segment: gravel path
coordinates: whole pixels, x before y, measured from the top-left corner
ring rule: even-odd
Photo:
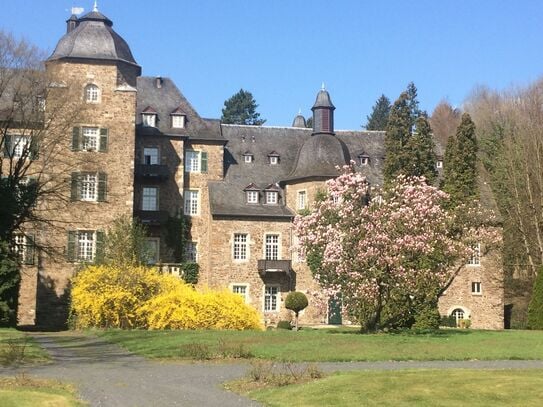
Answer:
[[[121,407],[130,406],[212,406],[230,407],[256,406],[260,404],[222,389],[221,383],[238,378],[244,375],[248,368],[247,363],[192,363],[151,361],[129,353],[118,346],[107,343],[95,337],[68,332],[33,334],[34,338],[52,355],[53,363],[37,367],[25,368],[0,368],[0,375],[15,375],[22,372],[35,376],[56,379],[73,383],[77,386],[83,399],[88,401],[93,406]],[[494,361],[361,362],[339,363],[320,363],[318,367],[327,372],[337,371],[366,370],[432,369],[543,369],[543,361]]]

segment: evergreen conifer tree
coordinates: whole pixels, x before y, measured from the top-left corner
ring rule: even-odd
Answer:
[[[475,125],[468,113],[464,113],[459,126],[454,137],[449,138],[446,148],[444,164],[444,171],[443,190],[451,195],[451,201],[454,206],[478,197],[477,179],[477,143],[475,133]]]
[[[533,287],[532,297],[528,309],[528,326],[530,329],[534,329],[543,330],[543,267],[540,267]]]
[[[429,184],[433,184],[437,177],[436,162],[437,158],[434,150],[435,146],[432,136],[432,131],[427,118],[423,114],[417,119],[414,133],[411,136],[406,147],[408,154],[406,158],[408,164],[405,169],[404,174],[410,176],[424,176]]]
[[[411,128],[413,129],[416,124],[416,121],[421,114],[423,114],[419,107],[419,102],[417,97],[418,95],[418,91],[414,83],[415,82],[410,82],[407,87],[406,92],[408,96],[408,105],[410,110],[411,122]]]
[[[372,109],[371,115],[367,116],[367,122],[366,126],[365,126],[367,130],[385,130],[387,125],[389,115],[390,113],[391,105],[390,101],[383,93],[376,102]]]
[[[235,94],[224,102],[224,107],[222,110],[222,115],[221,119],[223,123],[227,124],[260,125],[264,124],[266,120],[260,118],[260,113],[256,112],[257,104],[251,92],[240,89],[240,91]]]
[[[385,183],[389,183],[400,174],[405,174],[405,168],[409,165],[410,159],[407,149],[407,145],[411,136],[411,112],[409,104],[410,102],[408,92],[402,92],[399,97],[394,103],[391,109],[385,135],[385,150],[386,154],[383,172]]]

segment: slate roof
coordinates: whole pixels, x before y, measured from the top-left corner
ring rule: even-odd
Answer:
[[[293,127],[275,127],[232,125],[222,124],[222,135],[227,141],[224,158],[225,164],[225,176],[224,181],[209,182],[211,212],[213,216],[282,218],[289,219],[296,215],[285,205],[284,186],[288,183],[296,169],[300,152],[305,145],[314,145],[314,140],[326,136],[321,134],[312,137],[312,129]],[[368,166],[357,165],[357,170],[366,175],[371,183],[381,184],[382,178],[384,132],[336,131],[336,138],[331,143],[344,146],[350,156],[356,157],[358,153],[364,151],[371,158]],[[279,205],[265,205],[264,200],[264,190],[274,184],[279,184]],[[251,184],[257,186],[261,192],[259,204],[247,204],[244,190]],[[339,175],[334,168],[329,173],[323,174],[315,157],[309,157],[316,172],[313,178],[329,178]],[[279,164],[269,164],[268,155],[275,151],[280,157]],[[252,163],[245,163],[243,156],[249,150],[254,156]]]
[[[138,66],[126,41],[112,29],[113,23],[104,15],[97,11],[93,11],[77,19],[77,27],[64,35],[59,41],[53,53],[48,59],[48,61],[68,58],[83,59],[90,59],[120,61]]]
[[[139,136],[154,135],[182,136],[195,141],[204,140],[202,141],[224,142],[224,138],[221,135],[220,120],[206,119],[201,118],[197,112],[182,94],[171,79],[162,77],[137,77],[136,131]],[[148,110],[152,109],[157,115],[156,123],[157,127],[148,127],[142,125],[142,120],[141,113]],[[171,114],[173,114],[186,114],[185,128],[172,128]]]

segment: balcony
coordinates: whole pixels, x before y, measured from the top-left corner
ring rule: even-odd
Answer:
[[[137,164],[135,167],[135,172],[136,178],[152,179],[159,180],[164,180],[168,179],[169,175],[169,170],[166,165],[156,164]]]
[[[142,224],[151,226],[158,225],[166,223],[169,217],[169,213],[166,211],[154,211],[136,210],[133,215],[139,219]]]
[[[263,260],[258,260],[257,265],[258,271],[261,277],[263,277],[266,275],[278,273],[286,273],[290,278],[291,270],[291,260],[269,260],[261,259]]]

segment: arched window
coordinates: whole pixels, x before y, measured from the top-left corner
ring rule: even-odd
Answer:
[[[88,103],[98,103],[100,100],[100,92],[99,87],[93,84],[90,84],[85,87],[85,101]]]
[[[464,319],[464,310],[460,308],[457,308],[452,311],[451,316],[455,318],[458,325],[458,321],[462,319]]]

